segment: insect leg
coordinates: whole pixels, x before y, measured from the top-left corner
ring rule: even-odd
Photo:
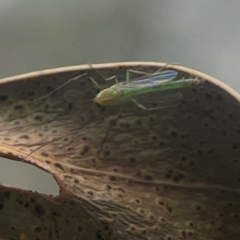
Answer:
[[[94,84],[98,91],[101,91],[100,87],[96,81],[91,77],[89,77],[89,78],[93,84]]]
[[[119,82],[118,79],[116,75],[114,75],[108,78],[103,79],[106,81],[109,81],[114,79],[116,84],[120,83]]]
[[[118,120],[121,118],[122,114],[122,105],[120,108],[120,112],[117,118],[111,121],[110,126],[107,131],[105,135],[99,150],[99,152],[101,151],[104,144],[105,143],[108,136],[113,126],[115,126]]]
[[[163,70],[166,67],[162,67],[162,68],[153,73],[150,73],[136,70],[130,69],[127,70],[126,75],[126,82],[129,83],[130,81],[130,79],[133,80],[139,80],[143,78],[150,77],[148,76],[153,76],[155,74],[159,74],[159,72]],[[136,74],[143,75],[143,77],[137,78],[131,79],[130,77],[130,75],[131,73]]]
[[[114,79],[116,83],[117,84],[118,84],[118,80],[117,76],[114,75],[108,78],[104,77],[101,73],[92,66],[92,64],[88,64],[100,77],[101,75],[101,78],[105,81],[113,80]]]
[[[155,110],[165,108],[165,106],[158,107],[148,108],[147,108],[141,104],[136,101],[135,99],[131,98],[130,99],[131,101],[136,104],[136,106],[144,110]]]

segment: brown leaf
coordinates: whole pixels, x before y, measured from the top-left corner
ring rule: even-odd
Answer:
[[[70,239],[93,240],[117,240],[128,239],[169,240],[182,239],[213,240],[239,239],[240,235],[240,189],[240,164],[239,160],[240,148],[240,114],[239,95],[224,84],[202,73],[176,65],[167,65],[171,69],[177,69],[180,73],[179,78],[196,76],[206,81],[202,84],[181,90],[183,97],[181,101],[166,103],[164,108],[152,111],[139,110],[132,102],[124,104],[122,116],[116,121],[120,111],[120,106],[99,107],[91,101],[96,94],[96,86],[87,78],[90,74],[102,89],[112,86],[114,81],[104,81],[97,72],[87,65],[74,67],[48,70],[7,78],[0,81],[0,155],[15,160],[28,162],[37,166],[52,174],[60,186],[60,194],[56,197],[8,187],[0,186],[0,236],[9,239]],[[119,80],[125,80],[126,70],[130,68],[152,73],[165,64],[140,62],[138,63],[102,64],[93,66],[106,77],[116,75]],[[89,74],[68,84],[46,98],[44,97],[69,79],[85,72]],[[25,158],[28,154],[43,144],[47,144]],[[48,142],[65,134],[70,134],[48,144]],[[112,126],[107,137],[103,142],[110,125]]]

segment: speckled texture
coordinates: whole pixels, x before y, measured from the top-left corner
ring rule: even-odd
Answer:
[[[96,89],[86,77],[72,83],[45,99],[29,104],[28,101],[42,97],[70,78],[84,72],[89,72],[103,89],[114,82],[104,82],[95,71],[89,70],[86,65],[69,69],[60,69],[7,79],[0,81],[0,154],[19,161],[31,151],[52,139],[73,131],[70,135],[45,146],[32,154],[26,161],[38,166],[53,174],[62,189],[58,197],[54,197],[0,186],[0,236],[10,239],[60,239],[101,240],[143,239],[150,240],[213,240],[240,239],[240,158],[240,107],[238,94],[219,82],[200,73],[178,66],[168,66],[182,71],[181,76],[198,75],[206,80],[202,85],[182,90],[183,98],[180,102],[167,103],[168,107],[154,111],[139,110],[132,102],[123,106],[123,115],[112,128],[100,152],[99,148],[110,125],[119,113],[119,106],[102,108],[86,101],[95,97]],[[115,74],[124,81],[126,68],[152,72],[164,64],[149,63],[123,63],[96,66],[106,78]],[[103,121],[84,129],[81,128],[105,118]]]

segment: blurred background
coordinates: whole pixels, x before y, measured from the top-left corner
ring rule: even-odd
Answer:
[[[174,62],[206,73],[224,82],[236,90],[240,91],[239,71],[240,55],[240,1],[236,0],[227,1],[223,0],[214,1],[202,0],[191,1],[187,0],[177,0],[173,1],[155,0],[148,1],[142,0],[50,0],[33,1],[29,0],[0,0],[0,78],[50,68],[91,63],[99,63],[129,61],[145,61]],[[29,165],[7,160],[0,159],[0,183],[46,193],[57,194],[59,189],[51,176],[41,170]]]

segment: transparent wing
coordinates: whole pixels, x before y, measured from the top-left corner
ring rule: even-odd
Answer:
[[[151,102],[166,102],[170,101],[179,100],[182,98],[182,93],[178,91],[174,91],[170,90],[168,91],[158,92],[148,93],[143,95],[137,96],[139,97],[134,97],[137,101],[153,103]]]
[[[137,103],[143,105],[145,108],[150,109],[154,107],[155,109],[155,107],[159,108],[167,106],[170,104],[180,101],[182,98],[182,94],[180,91],[172,90],[166,90],[168,91],[156,92],[148,93],[134,97],[133,98]],[[129,101],[132,99],[126,99],[128,100],[121,103],[122,105],[129,104]]]
[[[148,78],[139,80],[131,81],[128,83],[126,83],[126,82],[119,85],[119,88],[122,90],[141,88],[145,88],[143,87],[158,85],[164,82],[171,81],[178,75],[178,72],[177,72],[173,70],[169,70],[161,72],[157,75],[152,76]]]

